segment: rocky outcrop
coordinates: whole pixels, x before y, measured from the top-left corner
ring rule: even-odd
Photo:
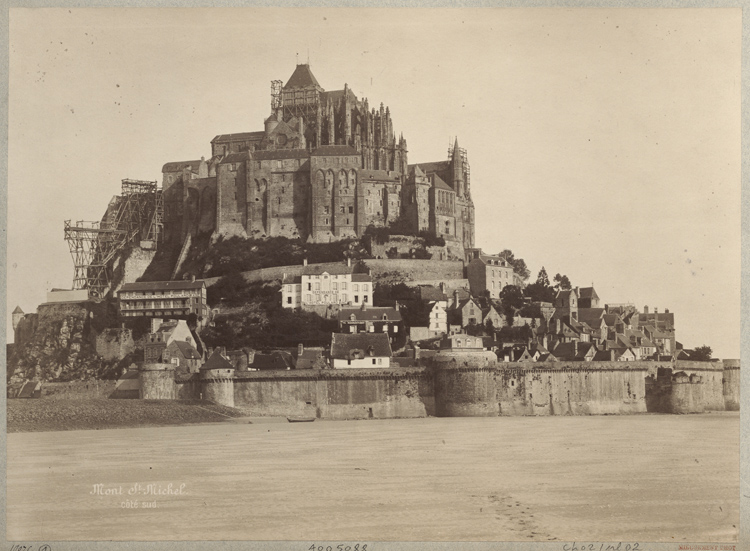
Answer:
[[[97,353],[97,327],[108,325],[107,304],[88,301],[78,303],[41,304],[36,314],[25,315],[17,327],[12,355],[8,360],[8,378],[12,377],[45,381],[67,381],[94,378],[113,378],[118,376],[123,364],[130,364],[134,358],[132,347],[126,344],[119,348],[123,354],[107,354],[106,360]]]

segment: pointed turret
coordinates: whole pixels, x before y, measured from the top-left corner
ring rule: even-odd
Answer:
[[[452,160],[453,178],[452,186],[458,197],[464,195],[464,180],[463,163],[461,153],[458,142],[457,137],[456,138],[454,144],[452,155]]]

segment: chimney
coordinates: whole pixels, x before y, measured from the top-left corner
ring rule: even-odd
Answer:
[[[667,314],[669,313],[669,309],[667,308],[665,308],[664,313]]]
[[[361,308],[362,311],[366,311],[367,309],[367,303],[363,302]]]
[[[347,266],[351,267],[351,258],[349,257],[347,257]]]
[[[304,351],[304,347],[303,343],[299,343],[298,346],[298,357],[302,356]]]
[[[561,321],[558,317],[556,320],[556,333],[560,333],[561,331]]]
[[[191,275],[191,282],[195,282],[195,275]]]
[[[658,315],[658,308],[654,307],[654,312],[655,316]]]
[[[303,266],[307,266],[308,264],[307,258],[304,258],[303,261]]]
[[[151,333],[156,333],[158,329],[161,325],[163,323],[163,319],[159,318],[153,318],[151,321]]]
[[[610,349],[610,361],[615,361],[615,351],[614,349]]]
[[[644,314],[649,314],[649,308],[648,306],[644,306]]]
[[[577,357],[578,355],[578,341],[576,340],[573,341],[574,347],[574,357]]]
[[[398,311],[399,311],[399,302],[397,301],[395,301],[395,310]]]
[[[458,289],[455,289],[454,292],[454,306],[458,306],[459,300],[459,293]]]

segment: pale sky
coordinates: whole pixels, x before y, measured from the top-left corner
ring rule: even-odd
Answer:
[[[7,316],[16,305],[32,313],[51,287],[70,288],[74,269],[63,235],[63,220],[98,220],[124,177],[160,181],[163,163],[210,157],[210,140],[217,134],[261,130],[270,110],[270,80],[288,80],[297,63],[308,60],[322,88],[335,91],[347,83],[358,96],[390,107],[395,131],[408,139],[409,163],[444,160],[453,136],[468,150],[476,215],[476,244],[491,254],[507,248],[526,260],[534,280],[539,269],[568,275],[575,287],[593,284],[604,303],[630,302],[676,313],[677,339],[689,348],[708,343],[718,358],[740,357],[740,99],[741,9],[252,9],[10,9],[10,65]]]

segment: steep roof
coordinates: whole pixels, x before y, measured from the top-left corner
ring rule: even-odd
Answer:
[[[594,298],[598,300],[599,298],[594,288],[595,287],[581,287],[578,291],[579,298],[590,299],[594,299]]]
[[[120,292],[125,291],[143,291],[166,290],[198,289],[206,285],[203,280],[188,281],[182,280],[178,280],[176,281],[139,282],[133,283],[126,283],[121,287]]]
[[[584,322],[592,327],[598,327],[601,323],[602,318],[605,314],[604,308],[578,308],[578,317],[579,321]]]
[[[235,369],[233,365],[226,359],[222,356],[218,350],[215,350],[212,354],[208,360],[200,369],[202,371],[206,370],[219,369]]]
[[[350,156],[359,155],[358,151],[352,147],[347,145],[324,145],[317,148],[312,152],[312,156]]]
[[[249,132],[229,134],[218,135],[211,140],[211,143],[246,141],[261,141],[265,135],[265,131],[255,131],[253,132]]]
[[[173,341],[173,343],[179,350],[182,355],[185,359],[195,359],[200,360],[201,358],[200,354],[197,351],[190,343],[181,341]]]
[[[351,281],[354,282],[370,282],[372,281],[372,277],[368,274],[362,273],[352,273],[352,276]]]
[[[450,167],[450,161],[436,161],[438,162],[417,163],[419,164],[408,165],[410,169],[417,166],[426,174],[445,171]]]
[[[176,162],[169,162],[163,165],[162,169],[162,173],[173,172],[181,172],[184,167],[188,166],[193,171],[197,171],[199,167],[201,160],[195,160]]]
[[[20,306],[15,306],[17,307],[13,310],[12,314],[16,314],[20,313],[22,314],[24,313]]]
[[[228,154],[227,156],[223,157],[219,164],[235,163],[243,162],[249,159],[249,151],[243,151],[241,152]]]
[[[352,334],[344,333],[333,333],[331,343],[331,357],[335,359],[349,359],[351,351],[356,350],[362,351],[366,357],[370,356],[369,352],[371,349],[373,357],[390,357],[392,354],[388,335],[385,333],[356,333]]]
[[[298,64],[295,69],[295,70],[283,88],[285,89],[302,88],[310,86],[320,87],[319,83],[312,73],[308,64]]]
[[[321,102],[324,103],[329,100],[332,102],[335,102],[340,99],[344,97],[345,89],[340,90],[326,91],[320,93]],[[352,102],[357,103],[359,100],[351,89],[348,89],[348,97]]]
[[[401,313],[393,307],[368,307],[364,309],[356,307],[343,307],[339,310],[338,317],[338,321],[350,321],[353,314],[355,321],[383,321],[384,314],[388,321],[402,321]]]
[[[445,301],[448,299],[445,295],[441,290],[436,287],[432,286],[419,286],[420,300],[425,301]]]
[[[447,184],[435,173],[434,173],[429,176],[431,180],[433,185],[436,189],[440,189],[449,191],[454,192],[454,190]]]

